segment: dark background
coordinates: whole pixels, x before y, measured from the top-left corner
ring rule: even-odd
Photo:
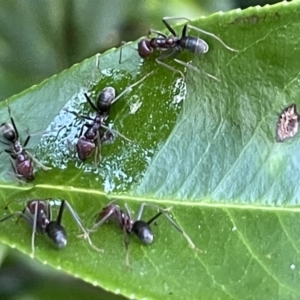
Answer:
[[[97,53],[101,53],[113,47],[118,47],[122,41],[131,41],[147,34],[151,27],[162,31],[163,27],[161,20],[163,16],[182,16],[194,19],[203,15],[207,15],[221,10],[225,11],[237,8],[245,8],[249,6],[271,4],[281,1],[229,0],[139,0],[88,0],[84,1],[74,0],[25,0],[0,0],[0,101],[5,99],[73,65]],[[90,298],[120,300],[125,298],[107,293],[100,289],[41,264],[18,252],[0,244],[0,299],[84,299]],[[11,227],[17,230],[21,222]]]

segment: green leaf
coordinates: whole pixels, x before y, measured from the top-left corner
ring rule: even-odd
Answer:
[[[17,186],[4,181],[5,173],[11,169],[7,157],[3,154],[0,159],[6,162],[2,168],[1,205],[13,200],[51,197],[68,199],[89,229],[92,225],[94,216],[108,201],[107,197],[120,199],[120,205],[126,202],[135,213],[142,201],[172,208],[172,215],[202,252],[198,252],[188,247],[186,240],[162,217],[153,228],[155,242],[148,247],[141,245],[135,236],[130,238],[130,269],[126,268],[122,231],[114,224],[105,225],[91,235],[93,242],[105,250],[102,255],[90,248],[85,241],[76,237],[80,232],[66,212],[63,220],[69,235],[68,246],[59,252],[43,237],[36,237],[36,258],[42,261],[110,291],[133,298],[212,299],[299,299],[300,236],[297,230],[300,224],[297,194],[299,178],[299,136],[276,144],[274,137],[278,114],[283,108],[299,99],[300,42],[298,37],[300,1],[213,15],[192,24],[215,33],[232,47],[239,49],[239,53],[232,53],[212,38],[205,37],[211,50],[203,56],[181,53],[178,58],[184,61],[192,60],[193,65],[219,78],[220,83],[188,69],[186,73],[186,85],[177,74],[157,65],[153,59],[141,62],[136,52],[129,46],[124,48],[123,63],[118,65],[119,50],[112,50],[100,56],[98,73],[95,56],[9,100],[13,115],[23,132],[27,126],[30,132],[45,130],[52,121],[50,128],[66,125],[56,138],[57,130],[45,135],[37,148],[36,155],[44,164],[54,166],[50,172],[37,171],[35,183]],[[118,93],[147,74],[152,70],[153,74],[114,104],[109,119],[115,128],[135,142],[130,144],[117,137],[113,143],[102,147],[102,161],[97,172],[93,168],[93,158],[83,164],[69,154],[67,139],[73,140],[83,123],[61,110],[65,106],[84,114],[90,112],[88,105],[80,105],[84,100],[83,93],[88,90],[96,92],[109,85],[114,86]],[[1,241],[26,253],[30,253],[30,229],[21,222],[17,224],[8,221],[1,224]],[[1,119],[8,120],[7,109],[3,103],[0,112]],[[134,114],[130,114],[130,106],[138,101],[142,104]],[[148,207],[145,211],[145,221],[157,212]],[[11,210],[22,209],[22,203],[16,202],[10,205]],[[30,145],[36,146],[38,139]],[[177,68],[176,63],[167,61]]]

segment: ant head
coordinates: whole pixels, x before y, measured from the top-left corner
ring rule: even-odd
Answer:
[[[57,221],[51,221],[47,227],[46,230],[47,234],[54,243],[58,248],[62,248],[66,246],[67,242],[66,233],[64,227],[56,222]]]
[[[151,244],[153,240],[153,235],[149,225],[145,222],[140,220],[136,221],[135,221],[132,227],[132,231],[137,235],[141,242],[145,243],[146,244]]]
[[[0,126],[0,132],[5,139],[11,142],[14,142],[16,139],[16,133],[14,128],[11,124],[7,123],[2,123]]]
[[[143,39],[139,41],[138,46],[138,52],[140,57],[144,59],[148,57],[153,53],[153,49],[150,44],[149,40],[145,39]]]
[[[109,109],[112,101],[114,100],[115,96],[115,89],[112,87],[106,87],[100,92],[97,98],[97,102],[96,104],[98,109],[100,113],[109,113]]]

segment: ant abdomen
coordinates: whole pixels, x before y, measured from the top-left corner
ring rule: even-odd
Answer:
[[[106,87],[99,93],[97,101],[97,107],[100,113],[109,115],[109,111],[111,104],[111,103],[115,98],[115,89],[112,87]]]
[[[136,220],[138,221],[135,221],[132,227],[132,231],[137,235],[141,242],[145,243],[146,244],[151,244],[153,241],[153,235],[149,225],[145,222],[141,220]]]
[[[16,139],[16,134],[14,129],[12,125],[8,123],[2,123],[0,126],[0,132],[5,139],[11,142],[14,142]]]
[[[57,247],[58,248],[62,248],[66,246],[67,242],[66,233],[64,227],[55,221],[49,223],[46,229],[46,232],[49,237],[54,243]]]
[[[188,36],[185,37],[180,40],[180,44],[182,48],[187,50],[192,53],[199,54],[207,53],[209,49],[209,47],[207,43],[203,40],[199,38]]]

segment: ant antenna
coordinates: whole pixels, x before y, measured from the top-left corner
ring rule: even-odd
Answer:
[[[223,42],[223,40],[214,34],[210,32],[206,31],[192,25],[188,24],[187,23],[188,28],[193,29],[197,31],[213,38],[220,42],[224,47],[230,51],[235,52],[239,52],[239,50],[232,48],[225,44],[225,42]],[[189,19],[184,17],[164,17],[163,20],[186,20],[189,24],[189,22],[193,22]]]
[[[132,90],[132,88],[144,81],[146,78],[153,74],[154,71],[153,70],[147,74],[139,80],[131,85],[125,88],[118,96],[113,99],[115,100],[112,100],[111,105],[114,103],[126,93]]]
[[[86,230],[81,221],[79,217],[72,207],[71,206],[66,200],[62,200],[64,205],[71,215],[73,219],[79,228],[81,229],[83,233],[83,237],[88,240],[89,245],[95,250],[98,252],[103,253],[104,251],[104,250],[97,247],[93,244],[89,236],[89,234],[88,230]]]
[[[149,225],[159,217],[160,215],[164,215],[165,217],[177,231],[181,233],[187,241],[190,247],[193,249],[197,251],[202,252],[201,250],[197,248],[190,238],[180,226],[166,213],[170,212],[172,210],[172,206],[165,209],[163,209],[158,206],[150,204],[142,203],[138,213],[137,216],[137,220],[139,220],[141,218],[143,210],[145,206],[151,207],[159,210],[159,212],[154,217],[150,219],[147,223]]]
[[[194,66],[192,66],[192,65],[182,61],[175,58],[174,57],[174,61],[181,65],[183,65],[185,67],[197,72],[197,73],[204,74],[213,79],[219,82],[220,82],[220,80],[214,76]]]

